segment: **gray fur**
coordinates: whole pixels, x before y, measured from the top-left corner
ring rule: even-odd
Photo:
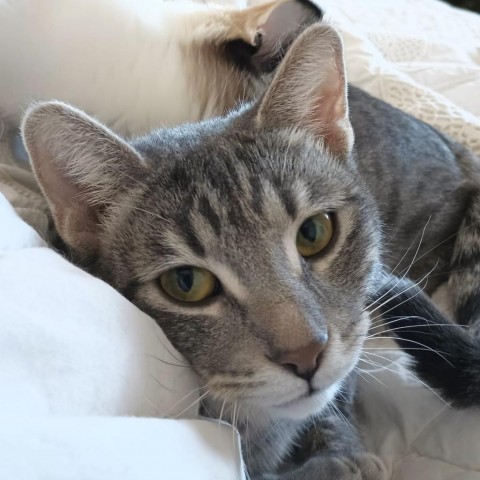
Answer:
[[[24,122],[23,135],[38,177],[50,204],[57,226],[77,262],[116,287],[158,322],[175,347],[188,359],[201,378],[206,395],[202,406],[204,414],[236,423],[241,433],[245,460],[252,478],[261,480],[340,479],[384,480],[386,471],[379,460],[365,450],[355,426],[354,399],[354,370],[370,323],[365,306],[383,264],[400,269],[412,262],[415,250],[408,250],[425,228],[422,244],[410,274],[422,277],[438,262],[440,270],[448,270],[456,239],[437,245],[458,230],[474,184],[465,174],[465,168],[475,168],[463,150],[426,125],[352,87],[349,94],[351,123],[357,140],[351,151],[351,130],[347,115],[340,39],[329,26],[313,26],[294,43],[264,98],[223,118],[167,130],[159,130],[128,144],[82,113],[57,102],[33,107]],[[194,265],[210,269],[221,281],[224,292],[201,305],[186,306],[168,299],[158,285],[159,275],[172,266]],[[292,258],[289,248],[302,221],[318,211],[334,212],[336,232],[332,246],[316,259]],[[309,383],[271,360],[278,352],[295,350],[327,332],[331,341],[316,374]],[[322,80],[315,72],[318,64],[326,74]],[[287,97],[289,109],[282,115],[282,103]],[[334,77],[333,89],[324,83]],[[80,238],[77,229],[89,233]],[[321,98],[328,111],[319,107]]]

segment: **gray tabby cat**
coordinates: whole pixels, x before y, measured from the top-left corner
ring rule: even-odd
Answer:
[[[233,422],[241,432],[245,460],[252,479],[275,480],[324,479],[351,480],[379,480],[387,477],[381,461],[365,450],[354,423],[355,369],[370,322],[366,304],[379,285],[383,266],[410,265],[414,255],[410,248],[424,228],[423,244],[411,271],[414,278],[428,273],[434,264],[449,271],[452,251],[459,258],[476,254],[477,245],[463,243],[467,237],[458,234],[465,210],[479,190],[471,155],[428,126],[351,86],[347,97],[341,39],[332,28],[321,24],[310,27],[294,42],[263,97],[223,118],[159,131],[127,143],[92,118],[65,104],[53,102],[32,106],[23,123],[23,135],[38,179],[48,200],[58,230],[76,262],[113,285],[157,321],[176,348],[188,359],[204,383],[203,413]]]

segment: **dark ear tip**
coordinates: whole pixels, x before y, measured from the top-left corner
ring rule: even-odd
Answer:
[[[266,32],[257,32],[253,44],[240,39],[228,41],[224,46],[227,58],[240,69],[258,75],[271,73],[278,66],[293,42],[303,31],[322,20],[324,14],[323,10],[310,0],[287,0],[279,4],[271,14],[276,19],[273,23],[279,22],[276,26],[270,25]],[[292,11],[288,11],[290,7],[295,7]],[[282,12],[276,18],[276,12]]]
[[[297,3],[299,3],[308,9],[312,15],[311,19],[313,24],[314,21],[320,21],[323,19],[324,13],[323,9],[320,7],[315,3],[309,0],[296,0]]]

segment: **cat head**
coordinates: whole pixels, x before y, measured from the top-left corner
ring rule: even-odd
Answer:
[[[332,398],[357,361],[369,323],[364,306],[379,258],[377,214],[368,192],[358,177],[352,152],[353,134],[349,120],[341,39],[329,26],[317,25],[308,29],[292,46],[262,99],[225,117],[171,129],[158,130],[128,143],[99,123],[71,106],[55,102],[33,105],[23,122],[23,135],[37,178],[49,203],[56,227],[76,259],[112,284],[156,320],[177,349],[189,360],[213,398],[235,402],[275,415],[303,417],[321,409]]]

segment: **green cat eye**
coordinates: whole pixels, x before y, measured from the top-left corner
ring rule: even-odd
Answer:
[[[212,296],[218,292],[219,287],[219,283],[217,279],[212,273],[205,269],[189,266],[185,266],[172,269],[162,274],[159,280],[162,288],[166,294],[175,299],[186,302],[199,302]]]
[[[298,231],[296,240],[297,248],[300,254],[305,257],[309,257],[319,253],[328,246],[332,239],[334,230],[331,215],[327,213],[320,213],[309,218],[302,224]]]

